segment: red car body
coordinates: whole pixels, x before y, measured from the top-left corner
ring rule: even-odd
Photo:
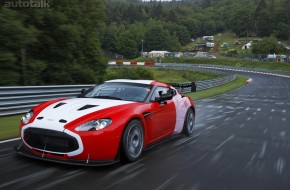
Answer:
[[[93,98],[83,97],[68,99],[60,99],[46,102],[37,106],[32,109],[33,115],[26,124],[22,119],[20,126],[21,139],[22,143],[17,149],[19,154],[39,159],[64,163],[86,165],[101,165],[110,164],[119,161],[124,131],[129,122],[135,119],[139,120],[142,124],[144,136],[142,150],[151,144],[164,138],[174,134],[179,134],[183,132],[186,115],[188,109],[192,109],[195,114],[194,104],[191,99],[178,93],[174,88],[167,84],[155,81],[143,80],[114,80],[105,82],[105,84],[124,85],[147,85],[145,89],[149,92],[143,101],[129,101],[101,98]],[[111,122],[108,126],[100,130],[86,131],[78,131],[77,127],[85,123],[103,118],[109,118]],[[170,89],[173,94],[171,99],[161,102],[150,99],[157,90],[160,95],[159,89]]]

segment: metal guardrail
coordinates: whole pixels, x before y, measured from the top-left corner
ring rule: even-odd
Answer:
[[[33,107],[39,104],[39,103],[58,98],[70,98],[79,95],[82,89],[86,89],[95,85],[88,84],[86,85],[68,85],[34,86],[20,86],[0,87],[0,116],[4,116],[24,113],[28,111]]]
[[[183,93],[187,93],[192,92],[204,90],[211,88],[228,83],[236,79],[236,75],[230,74],[228,72],[224,71],[217,70],[204,68],[192,67],[192,65],[188,64],[180,64],[174,65],[176,64],[162,63],[155,63],[155,65],[151,67],[148,67],[148,69],[153,68],[165,69],[182,70],[191,70],[204,72],[208,72],[218,74],[226,76],[224,77],[211,80],[201,81],[192,82],[178,83],[168,83]],[[110,68],[122,68],[127,67],[129,68],[133,66],[128,65],[109,65]]]
[[[202,81],[192,82],[183,83],[175,84],[170,84],[173,86],[181,92],[184,93],[194,92],[204,90],[222,85],[230,82],[236,79],[236,75],[230,75],[228,76],[211,80]]]
[[[28,111],[33,107],[43,102],[54,99],[61,98],[70,98],[75,97],[80,94],[81,90],[89,88],[95,85],[92,84],[87,84],[83,85],[62,85],[40,86],[20,86],[0,87],[0,116],[14,115],[24,113]],[[221,78],[210,80],[184,83],[172,84],[174,86],[183,93],[193,92],[203,90],[225,84],[236,79],[236,75],[228,75],[224,72],[218,71],[214,71],[205,69],[193,68],[189,68],[192,70],[197,70],[209,72],[214,72],[220,74],[227,75]],[[175,67],[165,67],[171,69],[188,70],[188,67],[181,68]]]

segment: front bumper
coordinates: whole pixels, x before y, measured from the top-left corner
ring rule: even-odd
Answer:
[[[14,149],[19,155],[35,159],[52,162],[57,163],[70,165],[85,166],[104,166],[113,164],[119,162],[119,159],[113,160],[98,161],[92,160],[80,160],[69,159],[64,159],[48,157],[47,158],[46,154],[38,155],[40,154],[35,154],[27,149],[23,144],[20,144],[20,146],[14,147]]]

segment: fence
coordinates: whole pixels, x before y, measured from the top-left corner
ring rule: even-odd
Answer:
[[[92,87],[94,85],[58,85],[54,86],[22,86],[4,87],[0,87],[0,116],[12,115],[17,114],[24,113],[33,107],[39,104],[39,103],[58,98],[69,98],[77,96],[81,91],[81,89]]]
[[[42,102],[58,98],[68,98],[75,97],[80,94],[81,90],[89,88],[95,85],[86,84],[88,85],[67,85],[45,86],[22,86],[4,87],[0,87],[0,116],[3,116],[19,114],[27,112],[30,109],[35,106]],[[203,90],[225,84],[235,79],[237,75],[229,75],[224,77],[216,79],[203,81],[191,82],[184,83],[172,84],[174,86],[183,93]]]
[[[281,55],[275,54],[277,55],[271,54],[237,54],[224,54],[223,56],[236,59],[242,59],[248,61],[258,61],[271,62],[275,62],[290,63],[290,55]]]
[[[181,92],[184,93],[194,92],[204,90],[222,85],[230,82],[236,79],[236,75],[230,75],[228,76],[211,80],[202,81],[192,82],[181,83],[177,84],[178,83],[172,83],[171,85],[173,86]]]
[[[232,81],[236,79],[236,75],[230,75],[225,71],[223,71],[207,68],[192,67],[192,65],[186,64],[176,64],[178,65],[168,63],[164,64],[158,63],[153,64],[155,65],[149,65],[152,66],[147,68],[154,68],[164,69],[183,70],[191,70],[205,72],[209,72],[222,75],[226,75],[223,77],[211,80],[201,81],[192,82],[178,83],[169,83],[173,86],[179,90],[180,92],[185,93],[199,91],[225,84]],[[136,65],[137,64],[130,64],[129,61],[127,65],[123,63],[118,65],[119,64],[109,64],[110,69],[111,68],[122,68],[127,67],[129,68]]]

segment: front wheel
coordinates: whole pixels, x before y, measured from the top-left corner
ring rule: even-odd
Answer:
[[[187,111],[185,118],[185,120],[183,128],[183,133],[188,136],[191,136],[193,133],[195,122],[195,116],[194,112],[192,108],[189,108]]]
[[[144,140],[144,136],[142,124],[139,120],[135,119],[130,122],[127,125],[123,135],[122,142],[122,146],[124,155],[126,160],[130,162],[133,162],[137,160],[141,155],[143,148]]]

